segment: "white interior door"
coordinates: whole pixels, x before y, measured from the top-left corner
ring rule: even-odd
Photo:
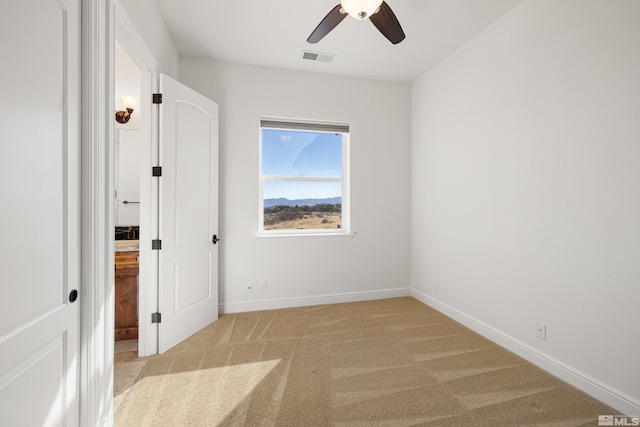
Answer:
[[[217,234],[218,218],[218,104],[165,75],[160,75],[160,88],[163,98],[160,107],[160,163],[162,170],[160,181],[160,238],[162,242],[160,251],[159,304],[161,316],[159,327],[159,353],[163,353],[218,318],[218,244],[213,244],[212,235]]]
[[[77,426],[79,422],[78,388],[79,300],[73,303],[72,290],[80,290],[80,81],[80,9],[78,0],[29,0],[3,3],[0,13],[0,94],[0,283],[0,426]]]

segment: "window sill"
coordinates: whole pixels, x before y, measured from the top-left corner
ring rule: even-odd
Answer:
[[[257,234],[258,240],[271,241],[298,241],[296,242],[305,241],[345,241],[352,240],[356,233],[318,233],[314,234],[290,233],[288,234]]]

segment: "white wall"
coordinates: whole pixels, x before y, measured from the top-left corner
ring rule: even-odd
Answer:
[[[640,413],[640,16],[640,2],[633,0],[527,0],[415,82],[412,88],[412,286],[417,297],[476,326],[537,361],[625,412]],[[536,338],[535,331],[537,321],[547,325],[547,341]]]
[[[126,12],[126,14],[144,42],[158,63],[159,71],[178,79],[179,59],[178,52],[173,41],[158,7],[154,0],[115,0],[116,5]]]
[[[181,57],[180,81],[220,104],[220,235],[222,239],[220,257],[220,302],[226,312],[347,300],[355,293],[359,299],[409,294],[409,182],[410,86],[406,85],[226,63],[192,57]],[[260,116],[269,116],[347,122],[351,123],[351,214],[354,239],[347,241],[276,241],[257,238],[258,216],[258,141]],[[258,283],[268,282],[268,292],[247,292],[246,283]]]
[[[136,226],[140,224],[140,188],[141,148],[140,131],[136,130],[130,130],[120,129],[115,131],[116,135],[114,154],[116,162],[114,166],[114,183],[116,192],[116,196],[114,200],[116,207],[114,211],[114,225],[119,226]],[[136,202],[124,204],[124,201],[131,202]]]

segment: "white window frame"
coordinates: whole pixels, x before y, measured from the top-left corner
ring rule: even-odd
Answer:
[[[350,125],[346,123],[317,121],[313,120],[288,119],[268,117],[260,117],[259,126],[259,159],[258,174],[259,178],[258,205],[258,237],[279,238],[292,238],[296,240],[306,237],[310,237],[314,239],[322,238],[337,239],[350,239],[354,236],[351,232],[350,209],[349,163],[350,143]],[[337,229],[274,230],[264,230],[264,184],[268,181],[315,182],[342,182],[341,209],[341,228]],[[342,134],[342,178],[318,177],[266,176],[262,174],[262,129],[273,129],[337,133]]]

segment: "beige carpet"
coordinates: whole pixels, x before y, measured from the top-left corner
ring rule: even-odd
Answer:
[[[134,385],[127,390],[115,414],[116,427],[161,426],[464,426],[578,426],[597,425],[598,414],[616,414],[614,410],[584,394],[412,298],[383,300],[224,315],[219,320],[164,355],[150,357]]]

